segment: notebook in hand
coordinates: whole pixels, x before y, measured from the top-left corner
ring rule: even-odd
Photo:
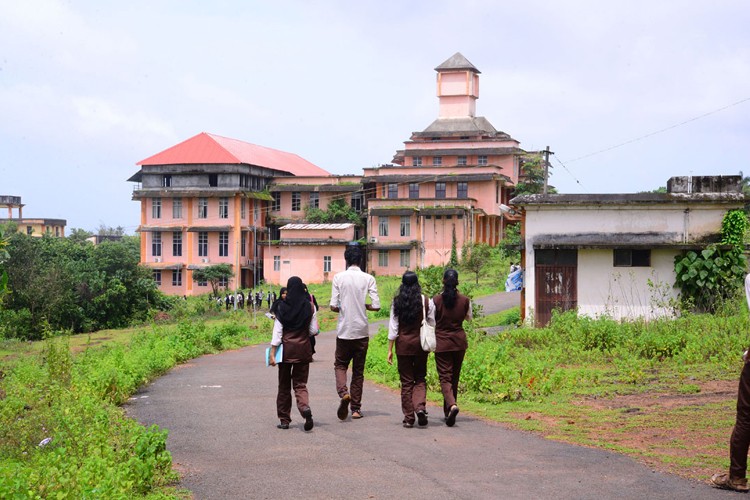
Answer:
[[[275,355],[275,361],[277,364],[283,362],[283,344],[280,344],[277,349]],[[265,351],[265,358],[266,366],[270,366],[270,355],[271,347],[267,347]]]

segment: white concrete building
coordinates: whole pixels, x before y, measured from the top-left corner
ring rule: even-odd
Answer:
[[[653,318],[670,313],[669,300],[677,298],[679,291],[675,287],[674,257],[687,249],[703,249],[707,243],[719,241],[722,219],[727,211],[744,207],[744,198],[740,188],[741,176],[715,176],[711,177],[674,177],[668,181],[667,193],[550,195],[527,195],[514,198],[510,203],[522,209],[524,227],[522,256],[525,273],[525,288],[522,294],[522,313],[539,325],[547,324],[554,309],[566,310],[577,309],[579,314],[594,317],[605,315],[616,319]]]

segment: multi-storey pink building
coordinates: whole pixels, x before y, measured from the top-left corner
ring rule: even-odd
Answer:
[[[207,283],[193,282],[192,270],[220,263],[231,264],[236,276],[224,285],[230,289],[252,287],[262,278],[262,254],[258,242],[267,239],[266,212],[272,198],[267,191],[267,185],[274,179],[290,176],[328,176],[327,172],[296,155],[211,134],[202,133],[140,162],[141,170],[128,180],[139,183],[133,193],[133,199],[141,202],[141,262],[153,270],[154,278],[165,293],[191,295],[211,291]]]
[[[298,275],[308,282],[323,282],[343,268],[344,247],[347,241],[357,240],[367,247],[366,268],[379,274],[402,274],[405,270],[447,264],[454,242],[459,252],[466,243],[483,242],[494,246],[503,237],[505,220],[498,206],[507,203],[520,174],[520,158],[524,153],[517,140],[495,129],[486,118],[476,115],[476,101],[479,96],[479,70],[458,53],[437,67],[438,118],[423,131],[414,133],[390,164],[363,169],[363,175],[333,176],[296,155],[204,133],[140,162],[142,169],[129,180],[142,183],[134,192],[134,199],[141,201],[142,262],[151,268],[166,293],[192,294],[208,292],[204,283],[193,284],[191,273],[195,268],[223,262],[232,265],[238,279],[226,284],[230,287],[252,287],[261,279],[271,283],[284,283],[289,276]],[[335,199],[362,216],[321,225],[306,219],[310,209],[326,210]]]
[[[508,203],[509,196],[519,177],[519,157],[526,152],[519,148],[519,142],[503,132],[497,131],[486,118],[476,115],[476,101],[479,96],[479,71],[459,52],[436,68],[439,117],[421,132],[414,132],[403,150],[397,151],[392,164],[364,169],[363,183],[371,183],[376,187],[374,198],[368,199],[368,214],[370,269],[380,274],[399,274],[407,269],[446,264],[449,260],[454,238],[459,252],[465,243],[482,242],[494,245],[504,236],[504,220],[498,205]]]

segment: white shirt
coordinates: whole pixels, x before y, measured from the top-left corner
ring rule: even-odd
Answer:
[[[398,336],[399,322],[398,318],[394,314],[394,309],[392,305],[391,305],[389,326],[388,331],[388,340],[395,340]],[[433,300],[429,299],[428,305],[427,324],[434,327],[436,322],[435,317],[435,306]],[[422,303],[424,303],[424,295],[422,295]]]
[[[358,266],[352,265],[347,270],[337,273],[334,277],[332,283],[332,292],[329,306],[339,308],[339,314],[337,328],[337,338],[351,340],[369,337],[369,327],[365,305],[366,298],[369,294],[372,308],[380,309],[380,304],[375,277],[363,272]]]
[[[281,344],[282,340],[283,326],[279,320],[275,318],[271,342],[271,346],[277,346]],[[317,313],[313,305],[312,307],[313,311],[313,315],[310,323],[308,331],[311,336],[317,335],[319,333],[319,329],[317,317]]]

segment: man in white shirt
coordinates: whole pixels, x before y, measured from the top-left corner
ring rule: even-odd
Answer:
[[[362,418],[361,403],[365,363],[369,340],[369,326],[366,310],[376,311],[380,309],[380,302],[374,277],[362,271],[360,267],[363,255],[358,243],[350,243],[344,253],[347,269],[335,275],[332,282],[332,291],[330,305],[332,311],[339,313],[334,367],[337,393],[341,399],[337,414],[339,420],[346,420],[350,404],[353,419]],[[347,372],[350,362],[352,366],[351,387],[347,388]],[[369,294],[371,304],[366,304],[366,298]]]

